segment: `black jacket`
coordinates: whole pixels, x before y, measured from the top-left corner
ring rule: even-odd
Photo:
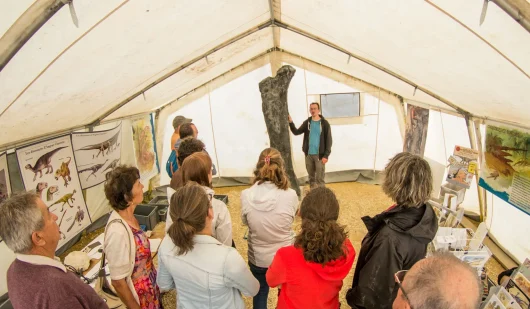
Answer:
[[[346,298],[349,305],[353,308],[380,309],[390,309],[397,292],[394,276],[397,271],[410,269],[416,262],[425,257],[427,246],[434,238],[438,228],[436,216],[431,206],[427,204],[418,208],[409,208],[397,206],[386,211],[372,218],[366,216],[362,218],[369,232],[363,240],[354,275],[352,287],[347,293]]]
[[[319,159],[326,158],[327,160],[331,152],[332,142],[332,138],[330,125],[328,121],[324,117],[320,115],[321,121],[321,131],[320,138],[319,155]],[[289,125],[291,132],[296,135],[304,134],[303,141],[302,149],[306,156],[308,155],[309,145],[309,135],[310,131],[311,117],[303,122],[301,126],[297,129],[294,124],[295,123],[290,122]]]

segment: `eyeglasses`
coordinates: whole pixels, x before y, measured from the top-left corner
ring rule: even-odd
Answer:
[[[410,308],[413,309],[412,304],[411,306],[410,300],[408,296],[403,287],[402,283],[405,277],[408,270],[403,270],[396,272],[394,275],[395,280],[401,290],[404,297],[409,305]]]

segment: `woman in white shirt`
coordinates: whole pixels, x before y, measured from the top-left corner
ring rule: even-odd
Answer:
[[[260,283],[260,290],[253,300],[253,309],[266,309],[269,290],[265,275],[278,249],[282,247],[292,245],[294,240],[294,235],[292,227],[298,206],[298,198],[296,192],[290,188],[289,180],[284,168],[284,162],[279,151],[273,148],[266,148],[260,155],[254,171],[254,178],[252,187],[243,191],[241,195],[241,214],[243,223],[249,226],[248,239],[248,258],[250,269],[253,274]]]
[[[112,285],[127,308],[136,309],[157,309],[161,308],[159,288],[156,284],[156,271],[151,254],[149,241],[134,215],[135,207],[143,201],[143,186],[140,181],[140,174],[138,169],[134,167],[118,166],[106,175],[106,181],[104,187],[105,194],[113,210],[106,225],[104,240],[104,249],[109,268]]]
[[[225,203],[219,200],[213,198],[214,192],[211,187],[212,175],[212,162],[208,154],[203,152],[196,152],[186,158],[183,163],[180,169],[182,177],[182,182],[179,182],[183,185],[190,181],[198,183],[212,199],[212,203],[214,215],[212,226],[212,236],[222,243],[228,246],[232,246],[232,235],[231,216]],[[172,206],[170,205],[168,209],[168,214],[166,220],[166,232],[174,221],[169,214]],[[171,201],[171,195],[167,196]],[[173,192],[170,193],[172,196]]]
[[[247,267],[245,262],[236,249],[223,245],[219,241],[212,237],[212,227],[214,216],[211,202],[213,197],[207,194],[201,186],[193,182],[188,182],[185,186],[179,189],[171,198],[170,215],[173,221],[159,248],[159,268],[157,282],[162,292],[175,288],[177,292],[177,308],[202,308],[241,309],[245,308],[241,294],[248,296],[253,296],[258,292],[259,284]]]

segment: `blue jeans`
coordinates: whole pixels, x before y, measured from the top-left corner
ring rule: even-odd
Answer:
[[[253,297],[253,309],[267,309],[267,300],[269,292],[269,287],[266,281],[266,273],[268,268],[257,267],[249,262],[250,270],[254,276],[260,284],[260,288],[256,296]]]

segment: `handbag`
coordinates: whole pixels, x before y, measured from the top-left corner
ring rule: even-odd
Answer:
[[[95,288],[96,293],[102,298],[110,309],[125,309],[126,307],[123,303],[119,297],[116,292],[109,283],[107,279],[105,268],[105,264],[106,256],[104,251],[101,258],[100,267],[96,283]],[[119,219],[115,219],[108,224],[109,225],[115,222],[120,222],[126,228],[123,222]],[[128,232],[127,234],[130,238]],[[131,248],[128,249],[131,250]]]
[[[105,252],[102,255],[100,267],[96,283],[95,288],[96,293],[101,297],[110,309],[125,309],[126,307],[121,300],[115,291],[111,288],[109,282],[108,284],[105,268]]]

